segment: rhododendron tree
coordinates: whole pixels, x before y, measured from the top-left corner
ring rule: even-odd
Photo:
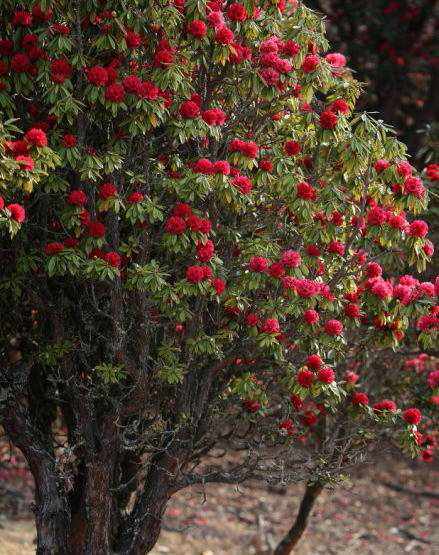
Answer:
[[[1,2],[0,101],[4,123],[0,137],[2,297],[1,421],[11,441],[23,452],[35,479],[38,553],[143,553],[155,546],[169,497],[190,484],[220,481],[233,483],[251,477],[273,482],[304,480],[318,489],[361,456],[372,441],[384,435],[412,454],[419,451],[417,400],[406,389],[368,386],[368,373],[345,375],[345,365],[372,350],[397,349],[416,333],[425,349],[432,347],[438,333],[437,282],[423,282],[405,272],[408,266],[422,272],[433,254],[426,223],[418,215],[428,206],[429,186],[406,160],[405,149],[384,124],[354,110],[360,87],[343,68],[341,56],[329,56],[321,19],[298,2],[106,1],[6,2]],[[238,453],[239,462],[212,465],[206,457],[216,446]]]

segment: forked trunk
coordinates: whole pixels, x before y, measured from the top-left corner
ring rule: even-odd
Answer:
[[[37,533],[37,555],[145,555],[155,546],[161,531],[163,515],[172,492],[172,470],[169,457],[159,457],[151,468],[142,492],[139,496],[132,512],[124,520],[119,518],[123,512],[117,505],[118,497],[112,484],[113,469],[111,457],[107,461],[100,459],[88,464],[80,463],[77,478],[69,497],[58,491],[55,474],[49,474],[40,466],[30,465],[36,484],[36,507],[35,518]]]

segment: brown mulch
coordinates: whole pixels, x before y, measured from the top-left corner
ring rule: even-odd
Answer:
[[[356,555],[439,554],[439,469],[429,464],[399,462],[386,462],[379,468],[372,466],[366,467],[349,483],[324,492],[318,502],[306,533],[295,553],[299,555]],[[293,486],[279,491],[269,490],[258,483],[240,487],[208,485],[205,489],[191,488],[174,497],[166,513],[165,528],[153,554],[190,555],[260,555],[268,553],[291,524],[300,499],[301,486]],[[29,506],[31,489],[28,483],[19,491],[16,483],[5,483],[4,476],[0,486],[0,555],[28,555],[35,552],[33,523],[30,519]],[[395,485],[399,491],[384,485],[385,481]]]

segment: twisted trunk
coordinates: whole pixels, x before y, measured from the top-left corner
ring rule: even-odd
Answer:
[[[64,555],[68,553],[68,532],[70,524],[70,511],[62,485],[59,480],[55,464],[55,459],[45,445],[36,441],[31,435],[31,431],[28,426],[27,412],[18,406],[16,411],[12,411],[4,419],[3,424],[9,437],[22,452],[27,460],[35,482],[35,520],[37,532],[37,555]]]
[[[320,484],[308,484],[301,502],[298,514],[293,525],[274,551],[274,555],[288,555],[292,553],[307,527],[309,517],[312,511],[314,505],[323,488]]]

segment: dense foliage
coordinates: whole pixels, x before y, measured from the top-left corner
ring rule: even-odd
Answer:
[[[383,123],[353,110],[360,89],[339,53],[329,53],[321,18],[297,2],[166,2],[162,0],[82,0],[34,3],[5,0],[0,7],[0,102],[3,118],[0,142],[1,212],[2,422],[11,440],[23,451],[36,481],[38,553],[93,552],[141,553],[155,545],[167,500],[178,488],[207,481],[236,481],[252,475],[270,480],[330,480],[342,467],[351,465],[377,437],[385,437],[416,456],[420,449],[418,398],[429,411],[438,405],[436,377],[414,390],[409,379],[402,388],[367,372],[369,350],[394,349],[417,336],[426,350],[434,345],[438,330],[437,294],[439,284],[397,274],[409,265],[422,272],[433,254],[426,223],[416,215],[427,207],[432,169],[422,179],[405,158],[406,149]],[[245,455],[234,468],[196,468],[218,444]],[[348,365],[351,360],[365,368],[356,379]]]

